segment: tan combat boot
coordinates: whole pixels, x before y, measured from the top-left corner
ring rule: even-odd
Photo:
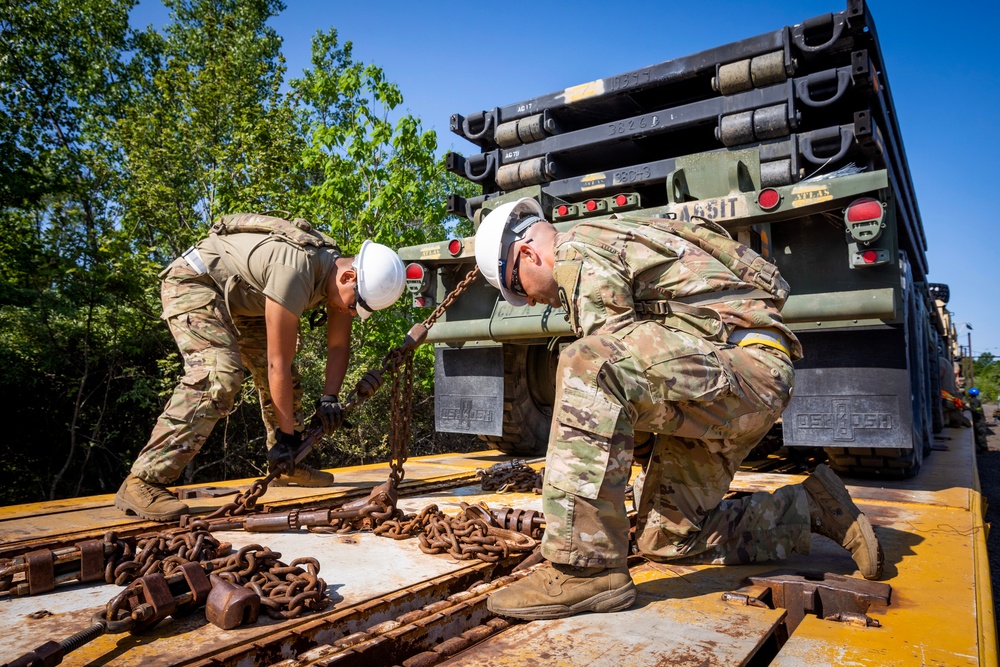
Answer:
[[[545,563],[525,578],[488,596],[487,609],[499,615],[529,620],[560,618],[587,611],[600,612],[613,612],[625,609],[633,604],[637,596],[637,591],[632,581],[627,567],[607,568],[577,568],[561,564]]]
[[[881,579],[883,569],[884,554],[870,522],[854,503],[841,479],[826,464],[821,464],[803,483],[808,499],[812,530],[833,540],[851,552],[852,557],[865,578],[871,580]]]
[[[325,487],[332,486],[334,482],[334,475],[324,471],[318,470],[303,464],[297,464],[292,475],[281,475],[271,483],[275,486],[287,486],[294,485],[302,487]]]
[[[136,515],[144,519],[160,522],[176,521],[181,515],[189,512],[188,506],[180,501],[172,494],[166,490],[165,485],[147,482],[129,473],[115,497],[115,506],[123,511],[128,515]]]

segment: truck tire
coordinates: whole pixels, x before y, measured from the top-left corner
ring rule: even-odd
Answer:
[[[555,371],[559,351],[551,351],[544,345],[526,345],[504,344],[504,399],[503,432],[501,436],[480,436],[490,447],[506,454],[524,457],[544,456],[547,448],[555,389]]]
[[[907,478],[915,476],[919,472],[923,459],[923,447],[919,445],[911,449],[893,448],[841,448],[830,447],[824,448],[829,460],[830,467],[839,473],[862,477],[883,476],[898,478]]]

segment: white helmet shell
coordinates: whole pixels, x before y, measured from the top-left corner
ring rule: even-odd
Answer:
[[[513,306],[522,306],[528,304],[526,299],[509,291],[500,278],[501,262],[506,262],[510,245],[515,239],[513,234],[507,233],[512,223],[528,216],[544,217],[544,212],[538,202],[531,198],[523,198],[516,201],[502,204],[492,211],[484,218],[477,231],[475,238],[475,254],[479,270],[490,284],[499,289],[504,299]]]
[[[386,246],[366,239],[360,250],[354,258],[353,265],[357,275],[357,289],[359,298],[356,307],[359,318],[366,319],[374,311],[389,307],[399,299],[405,287],[405,268],[397,253]]]

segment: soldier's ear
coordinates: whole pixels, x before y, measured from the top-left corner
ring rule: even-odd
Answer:
[[[540,257],[537,249],[536,244],[529,242],[519,245],[518,252],[525,255],[522,259],[522,261],[527,260],[535,264],[539,263]]]
[[[338,282],[345,285],[351,283],[355,282],[357,278],[356,270],[353,268],[347,268],[339,273],[338,278]]]

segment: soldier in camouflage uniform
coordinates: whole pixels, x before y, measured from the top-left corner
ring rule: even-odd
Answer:
[[[579,339],[560,354],[554,413],[542,491],[546,525],[541,551],[549,563],[521,581],[490,596],[487,606],[497,614],[529,619],[560,617],[584,611],[613,611],[629,607],[637,595],[626,565],[629,527],[624,500],[633,461],[644,468],[634,490],[638,508],[637,547],[647,558],[708,563],[744,563],[777,559],[809,551],[811,533],[818,532],[848,548],[865,578],[880,578],[883,555],[870,523],[854,504],[842,482],[824,465],[804,482],[736,499],[722,499],[743,459],[774,424],[791,398],[794,360],[801,356],[801,345],[783,322],[772,292],[761,287],[786,286],[772,265],[727,238],[734,252],[757,267],[758,277],[738,273],[700,245],[683,236],[698,227],[651,218],[625,218],[581,223],[560,235],[532,199],[497,206],[476,232],[478,268],[512,305],[543,303],[565,309]]]
[[[985,412],[979,397],[980,393],[978,387],[973,387],[968,390],[968,401],[972,417],[975,444],[978,453],[983,454],[988,453],[988,437]]]
[[[121,510],[153,521],[171,521],[189,509],[166,490],[201,449],[217,421],[228,414],[242,385],[244,365],[249,369],[259,393],[263,419],[267,429],[268,465],[282,470],[277,485],[327,486],[333,483],[333,475],[294,462],[304,428],[300,377],[292,362],[297,349],[299,319],[305,311],[325,307],[327,314],[327,359],[324,396],[316,402],[316,415],[328,435],[343,423],[344,407],[337,397],[348,366],[352,317],[390,306],[402,294],[405,270],[394,250],[365,240],[357,257],[343,257],[334,243],[305,223],[247,214],[228,217],[216,225],[211,235],[172,262],[161,275],[162,314],[183,356],[185,371],[114,501]]]

